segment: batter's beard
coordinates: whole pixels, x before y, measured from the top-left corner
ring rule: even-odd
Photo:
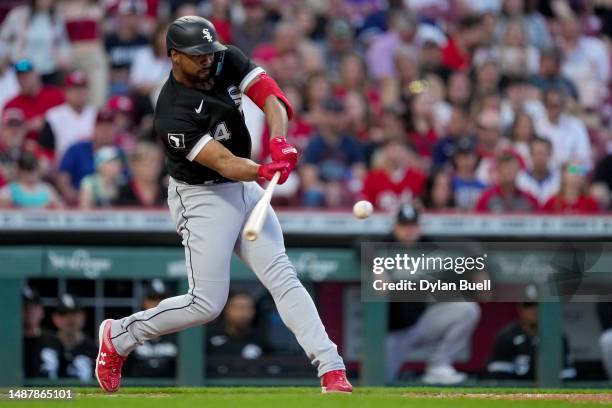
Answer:
[[[186,75],[190,83],[192,83],[196,88],[201,89],[207,90],[213,87],[214,82],[211,76],[209,71],[206,75],[202,75],[196,74],[195,75],[187,74]]]

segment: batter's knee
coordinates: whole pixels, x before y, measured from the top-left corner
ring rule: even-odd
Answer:
[[[457,314],[461,317],[456,320],[463,322],[463,324],[471,326],[475,326],[479,322],[481,315],[481,311],[480,307],[477,303],[473,302],[461,302],[454,305],[457,309]]]
[[[194,291],[193,312],[194,318],[199,320],[199,322],[203,324],[213,320],[221,314],[225,306],[228,297],[229,289],[229,282],[227,286],[215,287],[215,285],[203,285],[203,288]]]

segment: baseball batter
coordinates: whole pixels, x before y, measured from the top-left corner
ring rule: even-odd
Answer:
[[[272,295],[283,321],[293,333],[318,371],[323,392],[352,392],[352,387],[345,376],[345,367],[334,343],[329,339],[312,300],[296,276],[296,272],[285,252],[282,230],[273,211],[270,207],[260,235],[256,241],[248,241],[240,234],[248,217],[264,190],[254,181],[260,178],[271,180],[276,171],[281,173],[279,184],[284,183],[298,160],[297,150],[285,140],[287,124],[292,115],[291,105],[274,80],[245,56],[238,48],[219,43],[214,25],[202,17],[186,16],[171,22],[166,37],[168,54],[172,62],[172,71],[160,94],[155,111],[154,130],[165,146],[167,168],[171,177],[168,192],[168,206],[185,250],[189,289],[187,294],[166,299],[156,307],[116,320],[106,320],[100,325],[99,336],[100,347],[96,365],[96,376],[101,387],[108,392],[118,391],[121,381],[121,369],[127,355],[145,341],[211,321],[221,313],[228,295],[231,257],[234,252],[249,266]],[[251,142],[241,108],[242,94],[248,95],[263,111],[271,134],[270,147],[272,162],[260,165],[250,160]]]

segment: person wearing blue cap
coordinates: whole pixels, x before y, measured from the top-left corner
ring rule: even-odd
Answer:
[[[123,164],[119,150],[113,146],[105,146],[96,152],[94,158],[95,173],[84,177],[81,182],[79,194],[79,207],[86,209],[96,207],[105,207],[109,206],[117,199],[122,173]]]
[[[87,176],[95,173],[96,169],[96,154],[105,147],[114,146],[114,141],[117,135],[117,127],[114,121],[114,113],[107,109],[101,109],[97,115],[96,121],[92,138],[88,140],[77,142],[70,146],[62,158],[59,165],[59,172],[57,176],[57,185],[62,195],[69,204],[77,204],[79,200],[79,195],[78,191],[81,185],[81,181]],[[104,157],[107,157],[105,152]]]

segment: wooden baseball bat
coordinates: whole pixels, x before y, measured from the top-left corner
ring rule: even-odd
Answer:
[[[261,232],[262,227],[267,214],[268,205],[270,204],[271,198],[280,176],[280,172],[276,172],[265,190],[263,195],[258,202],[252,211],[245,225],[243,234],[246,239],[250,241],[255,241]]]

